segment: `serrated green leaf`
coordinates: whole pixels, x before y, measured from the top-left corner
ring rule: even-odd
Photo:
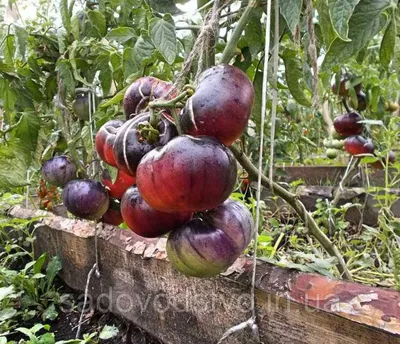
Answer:
[[[336,36],[335,30],[334,30],[330,15],[327,0],[321,0],[319,1],[318,1],[316,6],[318,13],[318,17],[319,23],[321,30],[322,35],[326,46],[329,47],[334,40],[335,40]]]
[[[151,31],[150,29],[151,38],[155,46],[162,55],[168,64],[173,64],[175,60],[177,53],[177,42],[175,28],[175,23],[171,15],[167,14],[161,19],[157,18],[152,19],[150,23]]]
[[[107,53],[98,56],[96,60],[96,69],[100,71],[99,77],[104,95],[108,95],[109,92],[111,87],[112,79],[112,72],[109,62],[110,64],[110,55]]]
[[[338,38],[335,39],[329,48],[322,65],[322,70],[327,70],[339,65],[365,47],[369,42],[384,26],[386,22],[386,16],[382,12],[390,6],[391,2],[390,0],[363,0],[357,5],[349,22],[349,34],[348,36],[351,42],[345,42]]]
[[[176,6],[174,0],[147,0],[148,3],[151,8],[158,12],[165,13],[169,13],[173,15],[179,14],[182,13]]]
[[[123,90],[119,91],[115,96],[99,106],[102,108],[105,108],[110,106],[113,105],[118,104],[123,100],[124,96],[124,95],[126,91],[129,86],[126,86]]]
[[[99,338],[103,340],[110,339],[118,335],[119,331],[119,329],[115,326],[113,326],[105,325],[99,335]]]
[[[91,31],[96,33],[92,35],[99,38],[102,38],[106,33],[106,19],[104,15],[98,10],[89,10],[88,13],[89,20],[92,26],[96,28],[98,30],[96,31]]]
[[[54,304],[52,304],[43,312],[42,317],[43,320],[48,320],[53,321],[58,318],[58,313]]]
[[[303,3],[303,1],[301,0],[281,0],[280,3],[280,10],[288,26],[292,33],[293,34],[295,33],[296,27],[299,24],[300,20],[301,11]]]
[[[263,29],[261,23],[261,18],[262,12],[258,11],[253,11],[252,17],[245,29],[245,38],[249,48],[252,59],[256,58],[257,54],[262,50],[263,46]]]
[[[141,69],[147,61],[151,60],[152,54],[155,49],[152,42],[148,36],[142,35],[136,42],[134,48],[128,47],[124,49],[123,58],[123,67],[125,79],[130,75],[133,74]]]
[[[5,39],[3,44],[4,44],[3,52],[4,58],[4,62],[5,60],[6,64],[13,64],[14,57],[16,49],[15,44],[15,40],[14,35],[8,35]]]
[[[395,48],[395,43],[397,32],[396,26],[396,22],[393,18],[389,23],[387,27],[383,38],[381,43],[380,52],[380,61],[383,67],[387,70],[388,70],[390,62],[392,60]]]
[[[395,42],[394,57],[393,61],[399,82],[400,82],[400,38],[398,37],[396,37]]]
[[[351,16],[356,6],[361,0],[328,0],[328,5],[333,26],[333,27],[340,38],[344,41],[349,41],[348,34],[349,30],[349,26],[348,24]]]
[[[57,62],[56,66],[56,70],[60,73],[60,78],[62,81],[62,85],[64,89],[67,93],[71,95],[74,94],[75,90],[75,80],[73,76],[72,67],[70,61],[66,59],[62,59]]]
[[[4,78],[0,78],[0,98],[2,101],[3,106],[6,113],[11,113],[14,109],[17,98],[17,96],[14,90],[10,85],[10,84],[9,80]]]
[[[25,159],[28,159],[35,152],[37,144],[39,131],[40,127],[40,117],[36,113],[30,112],[25,112],[21,117],[16,127],[12,132],[15,137],[19,139],[19,143],[20,147],[28,153],[29,157],[25,155]],[[31,162],[29,160],[28,164]]]
[[[24,62],[25,59],[26,47],[26,46],[28,34],[26,30],[23,28],[19,26],[15,25],[14,27],[16,39],[17,48],[18,54]]]
[[[302,68],[302,63],[298,59],[297,51],[286,49],[282,55],[285,65],[285,74],[287,85],[294,99],[300,104],[306,106],[311,106],[311,102],[309,97],[304,93],[307,88],[306,84],[304,81],[304,76]]]
[[[60,0],[60,9],[61,17],[63,25],[67,32],[68,33],[70,33],[71,29],[71,18],[69,12],[68,0]]]
[[[116,41],[120,43],[124,43],[136,36],[135,35],[135,31],[132,28],[128,27],[119,27],[109,31],[106,36],[106,39]]]

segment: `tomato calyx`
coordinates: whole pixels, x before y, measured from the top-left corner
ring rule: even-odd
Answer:
[[[139,140],[140,142],[145,141],[150,142],[148,143],[152,144],[156,143],[159,139],[160,135],[159,131],[152,126],[149,121],[144,121],[146,122],[139,123],[138,126],[138,130]]]

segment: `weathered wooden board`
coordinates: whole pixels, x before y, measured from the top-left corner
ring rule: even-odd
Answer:
[[[249,316],[249,302],[251,261],[242,256],[227,273],[217,278],[205,279],[188,278],[175,271],[167,260],[165,250],[165,239],[144,239],[126,231],[105,225],[99,232],[99,247],[101,279],[94,277],[90,284],[90,295],[112,311],[130,320],[164,342],[172,344],[215,344],[227,328],[246,320]],[[400,292],[329,279],[315,274],[307,274],[281,268],[259,261],[257,269],[257,286],[256,299],[261,339],[264,344],[389,344],[400,343]],[[46,251],[51,255],[59,254],[63,262],[62,279],[75,290],[84,290],[88,273],[95,261],[94,238],[94,225],[88,222],[67,219],[51,215],[41,221],[36,227],[36,255]],[[251,332],[247,330],[227,339],[226,344],[254,343]],[[32,211],[16,207],[11,212],[11,216],[23,218],[37,215]]]

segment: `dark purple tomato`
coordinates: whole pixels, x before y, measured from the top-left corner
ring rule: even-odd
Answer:
[[[75,165],[69,157],[65,156],[58,156],[46,161],[42,166],[41,172],[44,180],[50,184],[62,187],[70,181],[76,178],[77,169]]]
[[[157,99],[162,98],[169,94],[168,99],[172,99],[176,96],[176,92],[172,91],[174,88],[173,84],[153,77],[147,76],[138,79],[131,84],[127,90],[124,96],[123,104],[126,117],[127,120],[133,117],[138,114],[145,109],[150,101]]]
[[[346,138],[344,146],[345,150],[351,155],[372,154],[374,153],[374,146],[372,142],[371,141],[366,139],[361,136],[353,136]]]
[[[357,98],[358,102],[356,109],[358,111],[365,111],[367,108],[367,100],[366,95],[365,93],[361,91],[361,92],[357,94]],[[354,108],[356,108],[355,107],[353,103],[352,99],[350,99],[350,106]]]
[[[346,84],[349,79],[350,78],[346,77],[341,80],[341,81],[338,88],[336,83],[332,85],[332,91],[333,93],[342,97],[347,97],[349,93],[349,89],[346,88]],[[362,84],[360,83],[356,85],[355,84],[354,89],[356,94],[360,93],[362,89]]]
[[[237,201],[231,200],[227,200],[217,208],[201,214],[199,218],[195,218],[186,223],[178,229],[170,233],[167,243],[167,251],[168,257],[174,267],[185,275],[197,277],[210,277],[215,276],[229,268],[250,243],[254,228],[252,216],[248,209],[242,204]]]
[[[136,177],[137,185],[142,196],[149,205],[158,210],[166,212],[187,211],[191,212],[207,210],[215,208],[227,199],[233,190],[236,182],[237,172],[236,161],[230,150],[213,138],[205,136],[201,137],[195,137],[184,135],[175,138],[165,145],[150,152],[142,159],[138,167]]]
[[[163,116],[162,115],[158,125],[159,137],[155,142],[150,142],[142,137],[139,129],[139,125],[150,121],[150,113],[143,113],[127,121],[118,132],[114,143],[113,152],[118,169],[119,169],[132,176],[135,176],[137,167],[142,157],[155,148],[166,144],[167,143],[178,134],[175,125]]]
[[[109,197],[106,189],[102,184],[93,180],[86,179],[84,180],[74,180],[69,182],[65,187],[62,194],[63,203],[69,212],[78,217],[90,220],[96,220],[101,218],[109,208]]]
[[[152,238],[161,236],[179,227],[191,219],[193,214],[190,212],[185,212],[167,213],[156,210],[150,206],[144,201],[136,187],[132,187],[127,190],[122,199],[121,206],[121,210],[124,221],[133,232],[143,237]]]
[[[357,123],[363,119],[359,113],[355,112],[346,113],[339,116],[335,118],[334,123],[334,127],[336,131],[339,135],[347,137],[356,135],[361,134],[364,129],[363,123]]]
[[[123,170],[118,170],[116,180],[113,182],[109,173],[107,170],[104,170],[102,174],[101,179],[102,184],[106,186],[108,190],[109,196],[117,199],[121,199],[128,188],[136,184],[136,179],[122,171]]]
[[[96,150],[102,160],[108,164],[112,166],[117,167],[114,156],[113,152],[113,148],[116,136],[120,128],[123,126],[124,122],[119,120],[111,120],[103,125],[99,130],[96,135],[95,142]]]
[[[101,220],[104,223],[109,224],[114,226],[118,226],[124,222],[124,221],[121,214],[120,204],[118,200],[116,199],[110,198],[109,208],[103,216]]]
[[[199,136],[203,135],[215,137],[227,146],[231,145],[235,140],[239,138],[246,128],[251,113],[254,100],[254,88],[252,83],[244,72],[238,68],[230,65],[223,64],[208,69],[201,75],[198,85],[194,94],[187,102],[180,115],[180,120],[183,131],[187,134],[194,136]]]

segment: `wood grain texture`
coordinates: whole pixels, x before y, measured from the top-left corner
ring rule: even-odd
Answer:
[[[90,285],[90,293],[93,298],[102,301],[101,305],[133,322],[164,342],[174,344],[212,344],[217,342],[226,329],[247,319],[249,315],[251,261],[245,257],[240,257],[226,273],[217,278],[202,279],[188,278],[175,271],[168,262],[165,251],[165,239],[144,239],[130,232],[105,225],[100,231],[99,238],[100,268],[102,276],[99,280],[94,277]],[[307,274],[281,268],[259,261],[257,268],[257,308],[261,339],[264,344],[389,344],[400,343],[400,292],[330,279],[316,274]],[[50,255],[59,254],[63,263],[62,278],[71,287],[80,291],[84,290],[87,274],[95,261],[94,242],[94,223],[67,219],[51,215],[39,222],[36,229],[36,255],[46,251]],[[227,344],[254,343],[250,331],[246,330],[226,340]],[[11,211],[11,216],[23,218],[37,216],[35,212],[17,207]]]

